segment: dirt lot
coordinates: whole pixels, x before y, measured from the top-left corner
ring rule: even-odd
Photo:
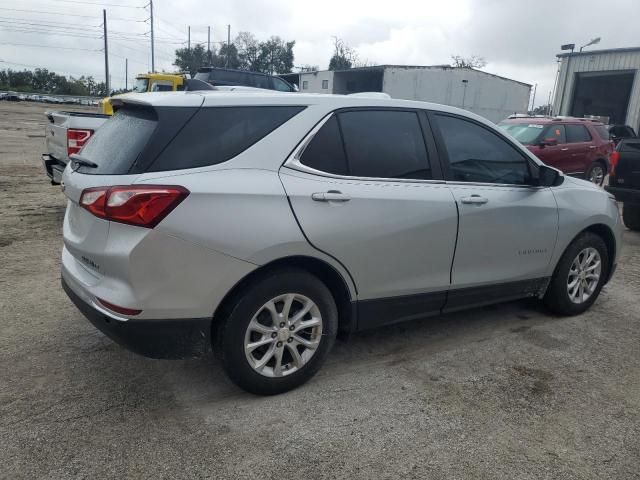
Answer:
[[[552,318],[534,302],[520,302],[367,332],[338,343],[327,364],[311,383],[293,392],[270,399],[247,395],[226,380],[214,359],[182,361],[151,361],[123,350],[94,329],[68,301],[59,284],[61,228],[65,202],[60,189],[49,184],[40,165],[45,106],[0,102],[0,478],[364,478],[640,479],[640,235],[626,232],[624,252],[615,278],[588,314],[573,318]]]

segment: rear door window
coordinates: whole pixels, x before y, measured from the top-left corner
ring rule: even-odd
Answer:
[[[162,171],[201,167],[222,163],[236,156],[257,142],[305,108],[298,106],[258,106],[256,107],[215,107],[201,108],[191,119],[147,170],[152,171]]]
[[[338,118],[343,138],[350,175],[360,177],[417,179],[433,179],[420,122],[415,111],[369,110],[338,113]]]
[[[567,143],[576,143],[587,142],[591,141],[591,136],[587,129],[584,125],[569,124],[565,125],[566,130]]]

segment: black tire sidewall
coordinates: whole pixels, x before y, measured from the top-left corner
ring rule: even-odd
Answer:
[[[582,313],[591,307],[598,297],[609,273],[610,265],[610,261],[608,251],[605,243],[601,237],[591,232],[585,232],[579,236],[567,247],[556,268],[544,298],[545,303],[552,311],[564,315],[577,315]],[[577,255],[583,250],[589,247],[595,248],[600,254],[602,266],[599,282],[592,296],[586,301],[580,304],[577,304],[571,301],[567,289],[567,280],[570,268]]]
[[[281,393],[293,389],[309,380],[320,368],[334,344],[338,328],[338,314],[334,299],[326,285],[314,276],[301,270],[287,269],[272,272],[254,281],[237,299],[230,311],[222,321],[217,332],[214,348],[221,360],[225,371],[232,381],[245,390],[254,394],[269,395]],[[275,378],[263,376],[253,369],[246,358],[244,348],[245,334],[249,323],[258,310],[269,300],[285,293],[298,293],[310,298],[319,307],[323,322],[321,342],[311,359],[299,370],[286,376]]]

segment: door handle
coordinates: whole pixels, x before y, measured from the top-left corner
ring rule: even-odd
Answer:
[[[351,198],[350,196],[339,191],[331,190],[327,192],[318,192],[311,195],[312,200],[322,202],[345,202],[350,200]]]
[[[593,146],[589,146],[589,149],[595,149],[598,147],[591,145]]]
[[[484,197],[482,197],[478,195],[472,195],[470,196],[461,198],[461,202],[464,204],[480,205],[488,203],[488,199]]]
[[[561,151],[567,151],[570,149],[566,148],[561,148]]]

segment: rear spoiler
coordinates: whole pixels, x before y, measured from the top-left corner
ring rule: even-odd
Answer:
[[[184,83],[185,85],[184,91],[194,91],[213,90],[217,89],[213,85],[207,82],[201,80],[195,79],[186,79]]]

